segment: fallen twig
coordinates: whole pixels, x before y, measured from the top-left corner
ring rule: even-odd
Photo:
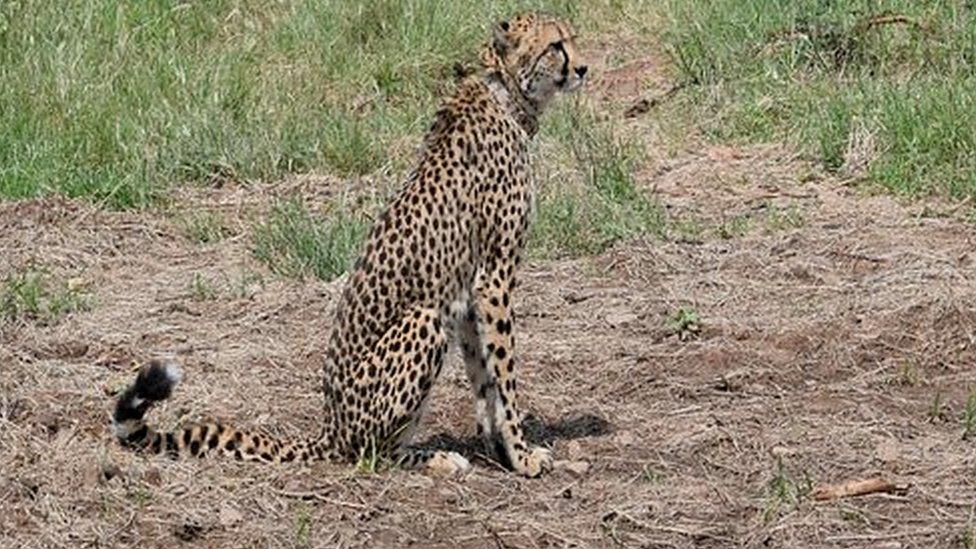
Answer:
[[[866,534],[854,534],[827,536],[824,540],[829,543],[859,541],[876,541],[889,540],[910,537],[919,537],[937,535],[937,531],[929,529],[924,530],[917,529],[907,531],[888,533]]]
[[[907,15],[885,12],[863,18],[847,31],[830,23],[807,24],[803,23],[786,28],[782,28],[769,33],[761,51],[767,52],[785,44],[800,41],[807,41],[817,37],[830,37],[848,39],[854,35],[877,28],[894,25],[903,25],[908,26],[927,34],[931,34],[932,30],[929,26]]]
[[[631,105],[624,113],[624,117],[628,118],[632,118],[647,112],[673,96],[679,91],[689,86],[689,82],[682,82],[673,85],[663,93],[657,96],[647,99],[642,98]]]
[[[368,505],[345,501],[331,498],[317,492],[311,491],[305,491],[301,492],[295,491],[275,490],[275,493],[284,497],[305,500],[310,500],[312,499],[339,506],[348,507],[354,509],[362,510],[369,509]]]
[[[897,24],[908,25],[924,31],[930,30],[925,25],[914,19],[902,14],[896,14],[886,13],[867,18],[861,21],[857,26],[859,30],[867,30],[881,26]]]
[[[822,501],[866,495],[876,493],[890,493],[902,495],[908,491],[909,485],[904,483],[894,483],[881,478],[877,477],[864,480],[855,480],[837,484],[820,485],[812,491],[811,496],[814,500]]]

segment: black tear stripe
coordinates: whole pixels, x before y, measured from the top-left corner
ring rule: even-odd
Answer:
[[[561,70],[561,79],[555,83],[560,87],[565,85],[567,81],[568,77],[569,67],[569,59],[568,54],[565,49],[562,39],[554,44],[563,56],[563,64]]]

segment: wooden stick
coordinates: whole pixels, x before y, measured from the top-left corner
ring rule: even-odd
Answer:
[[[646,99],[644,98],[640,99],[630,106],[624,113],[624,118],[632,118],[645,113],[657,106],[691,84],[688,82],[681,82],[671,86],[668,90],[657,96]]]
[[[819,501],[830,500],[847,497],[853,497],[877,493],[886,493],[903,494],[908,491],[909,485],[904,483],[894,483],[879,477],[863,480],[854,480],[832,485],[821,485],[814,489],[811,494],[812,498]]]

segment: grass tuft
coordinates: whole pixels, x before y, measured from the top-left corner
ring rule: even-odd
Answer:
[[[975,391],[969,395],[964,408],[962,420],[963,426],[963,440],[970,440],[976,433],[976,391]]]
[[[306,549],[312,546],[310,541],[312,530],[312,516],[310,510],[306,505],[302,505],[297,510],[295,518],[295,547]]]
[[[214,284],[203,277],[199,273],[195,273],[189,285],[189,294],[193,300],[201,302],[206,301],[216,300],[218,292]]]
[[[0,287],[0,320],[10,322],[19,320],[32,322],[43,325],[51,325],[64,316],[73,312],[86,310],[91,306],[88,298],[82,289],[69,283],[55,280],[43,270],[29,269],[9,275]]]
[[[785,4],[777,0],[669,0],[663,7],[667,19],[662,37],[684,81],[691,82],[693,115],[707,136],[717,141],[790,141],[818,157],[829,170],[871,181],[897,192],[912,195],[939,193],[959,198],[976,197],[976,94],[976,13],[953,2],[913,2],[906,0],[886,1],[883,12],[875,1],[861,0],[846,3],[802,0]]]
[[[302,278],[311,275],[326,281],[331,280],[347,271],[367,229],[367,223],[341,206],[334,207],[322,220],[312,214],[300,199],[288,199],[275,205],[268,219],[254,230],[254,254],[277,274],[290,277]]]
[[[698,335],[701,330],[701,317],[695,309],[688,307],[680,307],[667,318],[665,325],[669,332],[678,335],[680,340],[685,341]]]
[[[610,122],[598,120],[596,114],[578,105],[571,104],[552,114],[554,119],[547,127],[569,152],[568,161],[574,169],[550,173],[539,191],[538,210],[531,228],[529,240],[530,253],[540,257],[571,257],[601,252],[619,241],[647,235],[664,236],[666,221],[663,210],[638,187],[634,174],[641,158],[640,142],[620,137]]]
[[[209,244],[219,242],[231,234],[230,230],[224,223],[218,215],[212,212],[205,211],[178,218],[178,223],[187,237],[196,242],[202,244]]]
[[[808,478],[798,479],[788,471],[781,457],[777,457],[776,468],[773,475],[767,483],[766,488],[766,502],[762,514],[763,523],[768,523],[779,515],[783,509],[794,507],[807,498],[812,490],[812,480]]]

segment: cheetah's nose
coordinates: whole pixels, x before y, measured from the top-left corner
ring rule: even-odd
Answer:
[[[586,74],[588,70],[587,66],[583,65],[576,68],[575,71],[578,76],[578,77],[583,78],[585,74]]]

